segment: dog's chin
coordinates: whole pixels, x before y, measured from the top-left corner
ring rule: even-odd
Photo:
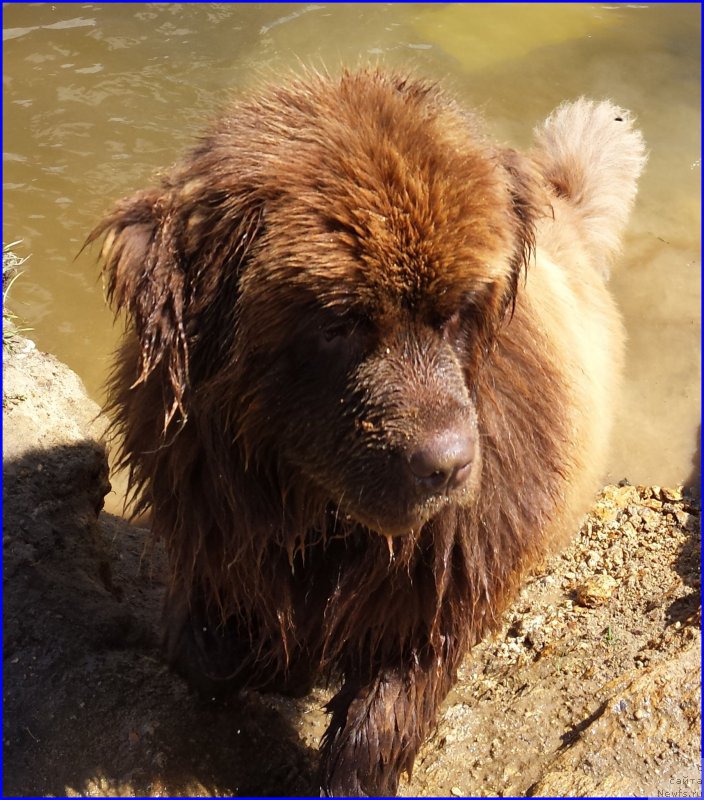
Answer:
[[[407,536],[417,536],[426,525],[450,509],[468,507],[475,501],[479,485],[479,478],[481,470],[481,457],[477,454],[468,479],[463,487],[451,491],[447,494],[441,493],[422,498],[414,497],[412,492],[401,493],[395,498],[375,498],[371,489],[367,493],[356,490],[322,490],[329,497],[342,494],[342,498],[332,503],[328,500],[328,510],[334,517],[338,531],[344,535],[345,530],[350,531],[361,527],[381,536],[397,538]],[[349,503],[343,498],[355,495],[361,496],[362,501],[357,503]]]
[[[414,506],[395,513],[373,513],[368,509],[348,509],[348,517],[354,520],[358,524],[379,535],[393,538],[418,535],[424,526],[448,506],[456,504],[456,500],[442,496],[427,501],[421,505]]]

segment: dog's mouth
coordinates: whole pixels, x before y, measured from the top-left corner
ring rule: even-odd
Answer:
[[[407,536],[417,536],[425,525],[450,506],[463,506],[471,502],[475,482],[470,478],[461,491],[447,492],[430,495],[420,500],[416,498],[401,502],[393,509],[394,503],[362,503],[355,505],[340,502],[337,507],[336,516],[343,526],[361,526],[376,534],[387,537],[396,538]]]
[[[347,512],[344,516],[346,522],[364,527],[376,534],[394,538],[417,535],[423,527],[446,503],[432,511],[421,513],[414,509],[405,514],[384,516],[367,513],[361,511]]]
[[[371,522],[364,522],[365,527],[376,534],[392,538],[412,537],[418,535],[422,529],[435,515],[432,512],[426,515],[410,514],[406,517],[401,519],[381,520],[376,519]],[[436,513],[441,509],[438,508]]]

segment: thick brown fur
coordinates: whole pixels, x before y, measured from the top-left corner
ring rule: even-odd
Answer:
[[[164,621],[167,652],[174,666],[207,692],[253,687],[303,692],[317,676],[341,676],[342,687],[329,704],[333,716],[322,747],[321,788],[327,794],[392,794],[432,726],[464,653],[498,624],[524,573],[577,526],[600,476],[621,358],[623,332],[604,282],[644,164],[642,141],[624,112],[607,103],[579,102],[559,109],[537,134],[536,150],[526,155],[486,142],[477,121],[431,84],[373,70],[332,77],[311,75],[232,106],[159,186],[122,201],[89,237],[100,239],[109,298],[129,321],[110,386],[110,406],[138,512],[151,508],[154,534],[165,542],[172,574]],[[469,478],[456,490],[419,496],[406,462],[414,447],[451,426],[476,442]]]

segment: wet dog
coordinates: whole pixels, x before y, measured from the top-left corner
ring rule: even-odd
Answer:
[[[341,679],[322,746],[320,789],[328,795],[393,794],[431,728],[462,658],[485,633],[495,629],[527,570],[577,528],[601,475],[622,356],[623,328],[606,284],[644,161],[643,141],[625,112],[606,102],[579,101],[559,108],[536,131],[534,149],[524,155],[486,140],[478,120],[430,83],[372,70],[332,77],[310,75],[231,106],[159,185],[120,202],[90,236],[103,239],[102,258],[112,304],[128,316],[128,329],[110,384],[110,405],[138,511],[152,510],[154,534],[166,543],[171,582],[164,611],[166,652],[173,666],[209,695],[243,687],[303,693],[319,676]]]

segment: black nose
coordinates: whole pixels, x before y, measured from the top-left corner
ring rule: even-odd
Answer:
[[[411,471],[419,487],[428,492],[437,493],[452,489],[458,488],[467,480],[475,453],[475,435],[464,427],[448,429],[428,435],[411,453],[408,459]]]

